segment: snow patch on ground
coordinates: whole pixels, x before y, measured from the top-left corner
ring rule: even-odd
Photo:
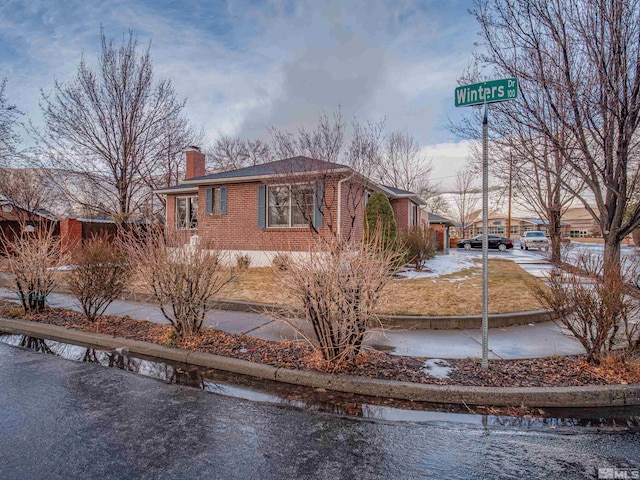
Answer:
[[[428,278],[451,274],[476,266],[477,264],[472,257],[468,257],[455,255],[436,255],[435,257],[427,261],[423,271],[408,270],[398,273],[399,277],[411,279]]]
[[[446,361],[442,359],[430,359],[425,361],[423,366],[422,371],[433,377],[440,379],[448,378],[450,374],[452,369]]]

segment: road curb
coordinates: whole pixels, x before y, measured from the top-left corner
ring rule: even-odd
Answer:
[[[58,326],[23,320],[0,318],[0,332],[29,335],[35,337],[105,349],[127,348],[130,353],[149,356],[162,360],[185,363],[197,366],[212,368],[255,377],[305,386],[357,394],[406,400],[471,405],[542,407],[595,407],[640,405],[640,384],[624,385],[575,387],[486,387],[430,385],[345,375],[337,375],[311,371],[292,370],[201,352],[196,352],[102,334],[80,331]]]
[[[392,315],[381,314],[377,316],[384,327],[398,327],[404,329],[433,330],[476,329],[482,328],[482,315],[436,316]],[[546,310],[529,311],[495,314],[488,314],[489,328],[501,328],[518,325],[523,325],[547,322],[553,320],[551,312]],[[277,305],[243,301],[226,300],[221,299],[216,307],[222,310],[264,314],[274,313],[291,316],[301,313],[301,309]],[[155,304],[155,300],[151,295],[140,292],[127,292],[119,299],[134,302]],[[0,287],[10,288],[11,286],[7,280],[0,276]],[[60,287],[53,290],[57,293],[69,294],[68,290]]]
[[[389,315],[379,314],[378,318],[385,327],[398,327],[410,329],[429,330],[482,329],[482,315],[426,316],[402,315]],[[488,318],[490,328],[500,328],[517,325],[522,325],[547,322],[553,320],[551,312],[546,310],[529,311],[495,314],[490,314]],[[219,300],[217,307],[223,310],[251,313],[275,313],[293,316],[301,314],[303,310],[296,308],[277,305],[252,302],[225,300]],[[124,296],[123,299],[139,302],[153,303],[156,301],[147,294],[139,293],[131,293]]]

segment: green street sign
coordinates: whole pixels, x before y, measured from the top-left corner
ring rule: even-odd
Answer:
[[[516,78],[503,79],[473,84],[459,87],[455,89],[455,106],[458,107],[474,105],[480,105],[486,103],[491,103],[515,99],[518,92],[518,82]]]

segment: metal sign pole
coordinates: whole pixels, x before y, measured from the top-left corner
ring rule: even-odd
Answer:
[[[508,78],[460,86],[455,89],[455,107],[461,107],[475,105],[484,105],[483,130],[483,170],[482,174],[483,182],[483,200],[482,204],[483,216],[482,255],[482,361],[481,366],[483,370],[488,370],[488,104],[498,102],[517,99],[519,87],[517,78]]]
[[[483,218],[482,264],[482,361],[481,366],[482,370],[488,370],[488,104],[484,103],[483,131],[483,170],[482,174],[483,182],[483,198],[482,202]]]

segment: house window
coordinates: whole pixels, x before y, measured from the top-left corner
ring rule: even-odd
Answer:
[[[267,210],[267,225],[270,227],[303,227],[308,225],[313,218],[314,206],[314,188],[310,185],[286,185],[282,186],[267,186],[267,199],[268,203]]]
[[[198,200],[198,196],[194,196],[190,197],[176,197],[176,229],[195,229],[197,226]]]
[[[206,189],[206,215],[225,215],[227,212],[227,187],[211,187]]]
[[[410,205],[409,220],[409,225],[413,227],[417,225],[418,223],[418,206],[415,204],[411,203]]]

